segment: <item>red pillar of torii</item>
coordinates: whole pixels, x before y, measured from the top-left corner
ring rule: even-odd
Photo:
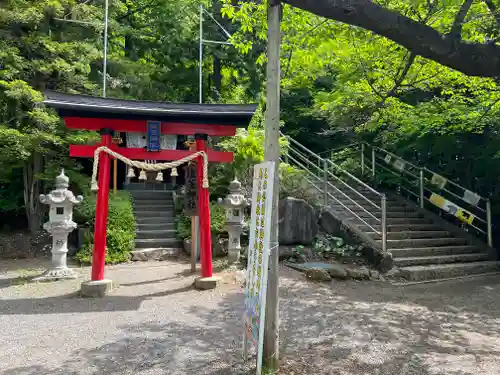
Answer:
[[[105,146],[132,160],[152,160],[165,161],[178,160],[199,151],[203,151],[207,154],[209,162],[231,162],[234,155],[230,152],[209,150],[206,143],[208,136],[235,136],[237,127],[246,127],[256,109],[256,105],[246,105],[174,104],[111,99],[47,92],[45,104],[56,109],[68,128],[74,129],[100,131],[102,141],[97,145],[70,145],[70,156],[75,157],[93,158],[95,149],[101,146]],[[101,151],[99,167],[93,254],[91,280],[97,282],[104,280],[104,269],[106,250],[106,238],[110,177],[110,168],[111,156]],[[119,147],[112,143],[113,132],[135,132],[146,133],[148,120],[161,121],[161,134],[194,135],[196,142],[196,151],[182,150],[171,150],[149,151],[143,148]],[[199,157],[197,170],[199,216],[200,222],[200,244],[201,274],[202,278],[210,278],[212,274],[212,246],[211,242],[209,196],[208,188],[203,187],[203,158]]]

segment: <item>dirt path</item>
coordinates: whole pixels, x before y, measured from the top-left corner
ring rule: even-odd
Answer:
[[[240,375],[254,373],[239,362],[243,296],[241,286],[230,277],[216,291],[200,292],[190,289],[192,277],[186,276],[187,264],[164,262],[125,265],[109,268],[107,276],[121,285],[109,296],[99,300],[80,299],[74,295],[81,280],[62,284],[27,284],[17,280],[18,285],[10,286],[13,278],[31,273],[20,265],[17,271],[8,270],[0,263],[0,320],[1,334],[0,375],[88,375],[107,374],[168,375],[184,374],[209,375]],[[304,281],[303,277],[294,271],[282,269],[282,364],[280,375],[324,374],[347,375],[426,375],[430,374],[463,375],[496,375],[500,372],[500,277],[435,285],[399,287],[370,283],[342,282],[320,285]],[[83,279],[89,269],[81,269]]]

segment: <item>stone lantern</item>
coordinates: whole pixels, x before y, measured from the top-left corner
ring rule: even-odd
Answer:
[[[231,182],[229,187],[230,193],[224,199],[219,198],[218,203],[226,209],[226,215],[227,219],[226,226],[229,235],[228,254],[228,259],[231,264],[239,261],[241,246],[240,239],[244,224],[244,208],[249,207],[249,202],[241,193],[241,183],[235,179],[235,180]]]
[[[45,281],[63,279],[71,279],[77,277],[73,270],[67,267],[67,254],[68,250],[67,246],[68,236],[78,225],[72,220],[73,216],[73,206],[82,202],[83,198],[81,195],[76,197],[69,189],[69,179],[64,173],[63,169],[58,177],[56,177],[55,182],[56,189],[46,195],[41,194],[40,199],[41,203],[50,205],[49,217],[49,221],[43,224],[43,228],[52,235],[52,266],[40,276],[34,279],[37,281]]]

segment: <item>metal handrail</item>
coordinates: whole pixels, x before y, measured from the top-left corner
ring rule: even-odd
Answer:
[[[333,152],[359,145],[365,145],[373,149],[378,150],[386,154],[388,154],[400,160],[406,162],[404,163],[416,169],[423,169],[428,172],[433,174],[440,175],[440,173],[436,172],[425,167],[420,167],[397,155],[387,150],[377,146],[373,146],[365,142],[355,142],[350,144],[343,147],[337,148],[332,149],[321,152],[321,154],[331,152]],[[447,182],[464,191],[468,189],[452,180],[447,179]],[[489,199],[477,194],[481,200],[487,201]]]
[[[372,171],[372,176],[375,177],[375,165],[387,171],[413,186],[419,188],[419,192],[417,193],[399,183],[399,188],[416,197],[420,204],[421,208],[424,208],[424,203],[427,201],[434,204],[429,198],[425,196],[425,192],[442,196],[437,190],[428,186],[433,185],[429,178],[426,178],[424,171],[434,175],[439,175],[439,174],[427,168],[418,166],[402,158],[387,150],[377,147],[372,147],[371,167]],[[486,236],[488,245],[493,246],[491,210],[491,201],[476,193],[479,202],[475,205],[468,202],[458,194],[444,187],[439,190],[465,203],[469,207],[473,207],[471,212],[478,221],[486,225],[486,229],[482,229],[472,223],[463,221],[464,224],[474,229],[479,233]],[[392,165],[388,163],[381,164],[384,158],[376,154],[377,150],[381,152],[405,163],[409,170],[396,168],[397,172],[389,167]],[[464,192],[469,190],[458,184],[447,179],[446,182],[451,184]],[[365,158],[364,149],[366,144],[362,144],[362,173],[364,173]],[[487,208],[484,209],[478,205],[482,199],[485,203]],[[410,170],[418,170],[419,176],[411,172]]]
[[[288,141],[288,146],[285,155],[282,159],[289,160],[305,172],[304,179],[317,190],[324,195],[323,206],[329,206],[329,199],[333,200],[362,223],[370,228],[373,232],[382,237],[382,251],[387,252],[387,223],[386,196],[382,194],[352,174],[348,172],[331,160],[323,158],[292,138],[287,136],[280,132],[281,136],[285,137]],[[362,187],[381,198],[380,205],[378,205],[348,183],[332,172],[333,170],[342,175],[347,177],[361,187]],[[380,217],[377,216],[330,181],[329,178],[333,178],[351,191],[363,201],[365,201],[376,210],[380,212]],[[370,219],[374,219],[376,223],[380,223],[380,230],[378,230],[367,221],[349,207],[349,203],[352,203],[368,215]],[[334,191],[340,196],[350,202],[345,204],[337,197],[331,194],[329,190]],[[316,186],[322,183],[324,188]],[[308,176],[313,177],[314,183]]]
[[[366,188],[372,192],[380,197],[382,196],[382,194],[371,187],[350,173],[341,168],[338,164],[335,163],[330,160],[326,160],[326,162],[327,162],[336,168],[341,172],[349,177],[355,181],[362,186]]]
[[[397,155],[385,149],[376,146],[372,146],[373,149],[378,150],[386,154],[388,154],[404,162],[405,162],[405,164],[409,165],[413,168],[418,169],[422,169],[432,174],[438,175],[442,175],[441,174],[431,170],[426,167],[420,167]],[[457,183],[452,180],[447,179],[447,183],[449,183],[464,191],[468,189]],[[478,194],[477,194],[479,198],[485,201],[489,200],[488,199]],[[367,145],[370,147],[370,145],[366,144]]]
[[[381,197],[382,195],[381,193],[377,191],[355,176],[345,170],[339,166],[339,165],[328,159],[324,159],[295,140],[294,139],[284,135],[281,133],[282,135],[295,144],[310,154],[318,159],[318,160],[323,161],[328,163],[332,166],[336,168],[342,173],[346,175],[355,181],[362,186],[366,188],[377,195]]]

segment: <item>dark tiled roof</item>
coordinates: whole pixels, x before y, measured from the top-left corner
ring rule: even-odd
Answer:
[[[61,117],[97,117],[131,119],[149,119],[177,121],[196,121],[202,123],[214,123],[241,126],[247,126],[257,107],[257,104],[207,104],[173,103],[146,101],[116,99],[79,95],[67,94],[51,91],[45,92],[46,99],[44,104],[57,110]]]

